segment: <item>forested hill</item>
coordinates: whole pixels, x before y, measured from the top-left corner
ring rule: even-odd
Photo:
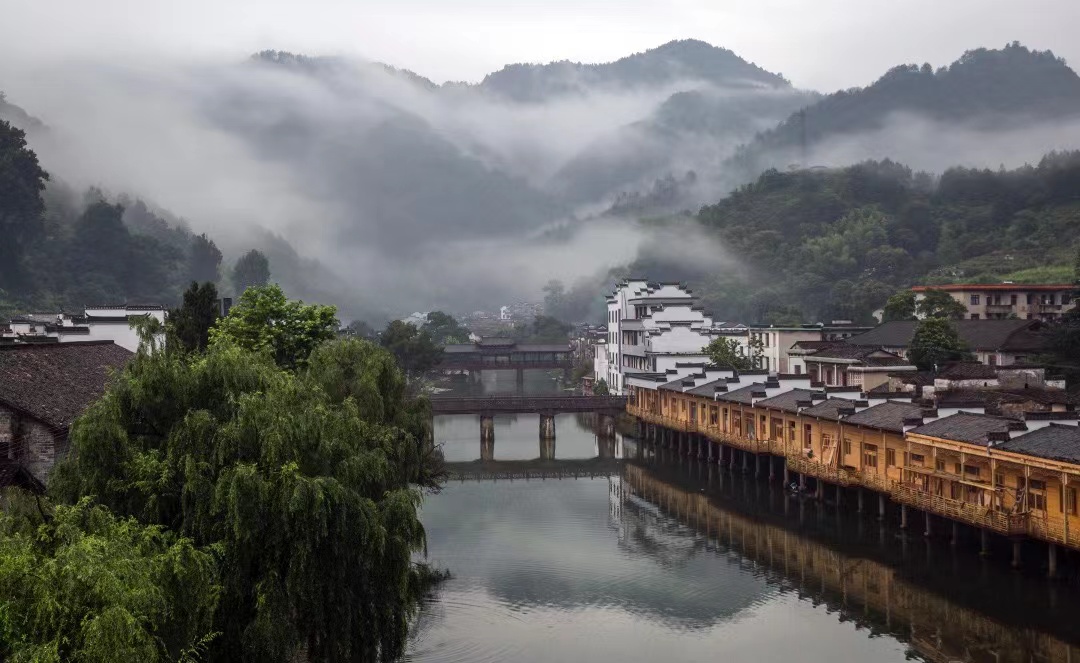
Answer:
[[[737,86],[790,87],[790,83],[780,75],[769,72],[743,59],[731,51],[696,40],[679,40],[608,63],[588,64],[566,61],[543,64],[511,64],[485,77],[480,86],[483,90],[516,101],[543,101],[553,97],[599,87],[630,88],[641,86],[658,86],[689,80],[727,87]]]
[[[934,71],[929,64],[897,66],[871,85],[828,95],[755,139],[741,150],[734,161],[745,170],[758,174],[768,167],[785,167],[791,163],[800,163],[804,130],[812,164],[815,146],[838,136],[882,129],[899,114],[979,130],[997,130],[1018,127],[1041,121],[1080,118],[1080,77],[1052,52],[1031,50],[1015,42],[1000,50],[980,49],[969,51],[949,66]]]
[[[937,179],[892,162],[870,162],[840,169],[816,169],[791,172],[770,171],[718,203],[701,209],[695,221],[731,255],[738,257],[739,267],[723,272],[724,263],[700,271],[643,257],[628,271],[688,280],[720,319],[773,322],[853,319],[865,322],[896,290],[913,284],[955,281],[1071,281],[1073,259],[1080,246],[1080,152],[1050,154],[1036,166],[1007,171],[950,169]]]

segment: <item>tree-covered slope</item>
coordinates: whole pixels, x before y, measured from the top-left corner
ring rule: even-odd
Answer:
[[[705,266],[643,258],[629,271],[651,277],[689,279],[719,319],[758,321],[853,319],[866,322],[892,292],[914,284],[959,281],[1040,280],[1067,275],[1080,241],[1080,152],[1050,154],[1036,166],[997,171],[955,168],[936,178],[892,162],[870,162],[840,169],[817,169],[786,172],[771,170],[718,203],[702,209],[695,220],[683,220],[685,232],[702,231],[707,239],[715,240],[726,255]]]
[[[770,87],[790,87],[789,82],[780,75],[769,72],[725,49],[697,40],[679,40],[608,63],[592,64],[564,61],[541,64],[512,64],[488,75],[480,85],[481,89],[504,98],[522,102],[539,102],[561,95],[581,93],[591,88],[627,88],[665,85],[687,80],[694,80],[721,86]]]
[[[812,161],[815,147],[838,136],[881,130],[898,114],[982,130],[1012,128],[1041,121],[1080,117],[1080,77],[1052,52],[1032,50],[1016,42],[998,50],[981,48],[967,52],[951,65],[935,70],[928,64],[896,66],[870,86],[836,92],[792,115],[773,129],[760,135],[740,152],[735,164],[753,175],[769,167],[784,167],[791,163],[801,163],[804,137]]]

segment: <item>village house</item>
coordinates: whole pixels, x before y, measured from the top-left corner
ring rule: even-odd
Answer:
[[[758,345],[762,355],[760,368],[776,373],[799,373],[804,366],[798,358],[794,358],[789,351],[799,343],[831,343],[844,340],[870,330],[871,328],[852,325],[849,321],[833,321],[830,325],[816,324],[789,326],[778,326],[752,325],[747,328],[750,341]]]
[[[87,406],[103,394],[112,372],[121,370],[134,353],[110,340],[94,341],[22,343],[0,345],[0,486],[15,485],[37,490],[44,489],[47,474],[55,460],[67,452],[69,427]]]
[[[0,342],[24,342],[28,343],[54,340],[62,343],[92,341],[111,341],[134,353],[139,347],[139,336],[132,323],[144,318],[152,318],[163,324],[167,315],[164,307],[155,305],[106,305],[86,307],[82,314],[73,315],[62,313],[31,313],[14,317],[5,325],[0,325]],[[163,334],[158,341],[164,342]]]
[[[963,284],[913,287],[917,300],[924,298],[927,291],[938,290],[946,292],[967,309],[967,318],[973,320],[1004,319],[1012,318],[1042,320],[1055,320],[1076,306],[1073,296],[1076,286],[1072,284],[1037,284],[1025,285],[1005,282],[998,284]]]
[[[1015,319],[985,320],[953,320],[952,322],[960,339],[965,342],[979,362],[993,366],[1023,363],[1044,352],[1049,341],[1044,334],[1045,324],[1037,320]],[[850,337],[845,342],[851,345],[878,348],[906,358],[919,321],[888,321],[864,333]]]
[[[990,534],[1004,535],[1014,542],[1014,564],[1020,559],[1019,542],[1026,537],[1048,544],[1052,571],[1056,562],[1056,544],[1080,549],[1080,517],[1076,511],[1076,488],[1080,483],[1080,433],[1075,405],[1067,403],[1057,410],[1011,411],[1009,417],[987,414],[987,403],[948,399],[953,386],[972,386],[963,370],[946,375],[940,400],[924,400],[916,392],[898,393],[883,389],[864,391],[860,385],[827,386],[808,375],[769,375],[762,371],[739,373],[719,370],[703,364],[680,364],[662,374],[628,376],[629,413],[642,421],[644,437],[701,459],[732,465],[740,461],[744,470],[775,472],[780,457],[785,484],[796,479],[803,488],[822,496],[827,486],[837,501],[853,489],[862,509],[865,496],[877,496],[882,516],[888,501],[899,505],[902,527],[916,526],[909,519],[916,509],[924,516],[917,525],[930,534],[936,518],[959,524],[970,525],[982,531],[984,550]],[[1011,389],[1024,370],[1016,369],[1016,375],[994,374],[1000,386]],[[1056,391],[1044,382],[1042,391]]]

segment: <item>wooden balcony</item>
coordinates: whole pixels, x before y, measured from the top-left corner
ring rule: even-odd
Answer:
[[[994,531],[1007,536],[1027,535],[1029,531],[1029,513],[1013,514],[987,507],[932,494],[900,482],[891,482],[889,493],[893,500],[900,504],[911,506],[927,512]]]

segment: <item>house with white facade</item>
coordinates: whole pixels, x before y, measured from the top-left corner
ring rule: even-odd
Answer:
[[[121,305],[87,306],[82,314],[50,313],[31,313],[14,317],[5,325],[0,325],[0,342],[47,342],[53,340],[60,342],[109,341],[133,353],[140,347],[138,334],[132,323],[144,318],[153,318],[164,325],[166,314],[164,307],[157,305]],[[165,343],[163,334],[158,343]]]
[[[703,349],[717,336],[729,334],[737,338],[745,338],[745,328],[738,330],[715,322],[700,306],[690,290],[678,283],[652,283],[642,279],[629,279],[619,284],[607,299],[607,336],[605,344],[597,346],[597,356],[594,362],[594,379],[605,379],[613,394],[626,394],[627,376],[635,374],[663,374],[681,364],[703,365],[710,360]]]

